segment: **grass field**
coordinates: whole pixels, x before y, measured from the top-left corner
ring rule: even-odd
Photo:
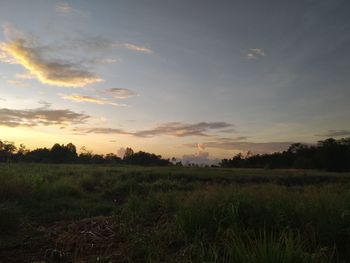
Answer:
[[[279,262],[350,262],[350,174],[335,174],[316,171],[232,169],[210,168],[110,166],[87,165],[3,164],[0,169],[0,262],[238,262],[274,263]]]

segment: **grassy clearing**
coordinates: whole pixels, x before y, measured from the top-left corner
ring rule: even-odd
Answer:
[[[85,261],[90,262],[281,262],[347,262],[350,258],[350,175],[311,171],[196,168],[170,167],[151,167],[79,165],[16,164],[0,166],[0,256],[8,262],[44,260],[51,262]]]

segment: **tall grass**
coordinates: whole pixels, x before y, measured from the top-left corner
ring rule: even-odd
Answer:
[[[124,257],[130,262],[312,262],[346,262],[350,257],[350,174],[339,175],[314,171],[300,171],[184,168],[170,167],[123,167],[88,165],[23,165],[19,165],[0,166],[0,232],[2,236],[21,232],[28,225],[51,225],[58,221],[76,221],[84,218],[104,215],[113,217],[116,226],[115,231],[116,240],[123,248]]]

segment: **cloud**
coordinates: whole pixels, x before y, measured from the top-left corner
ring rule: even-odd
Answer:
[[[143,46],[133,44],[129,43],[124,43],[122,44],[115,44],[115,47],[125,48],[125,49],[137,52],[148,54],[152,54],[153,52],[150,48]]]
[[[102,58],[100,59],[96,59],[92,60],[93,63],[102,64],[113,64],[121,61],[120,59],[106,58]]]
[[[230,138],[217,138],[218,141],[226,142],[227,141],[235,141],[235,142],[239,141],[243,141],[249,138],[250,137],[244,136],[236,136],[238,137]]]
[[[214,141],[209,141],[201,144],[208,148],[214,148],[228,150],[233,150],[246,152],[249,151],[255,154],[270,153],[282,151],[287,149],[293,142],[267,142],[261,143],[245,141],[236,140],[236,139],[223,138],[219,138]],[[198,143],[192,143],[188,144],[184,144],[184,146],[191,147],[198,147]]]
[[[28,72],[24,73],[19,73],[14,76],[18,79],[21,79],[26,80],[35,79],[35,76],[30,73],[31,72]]]
[[[177,137],[194,136],[210,136],[206,133],[211,130],[218,130],[229,127],[233,125],[223,122],[203,122],[192,124],[186,124],[178,122],[170,122],[161,124],[152,129],[146,130],[137,131],[132,135],[139,137],[151,137],[159,135],[169,135]]]
[[[94,36],[96,37],[92,37],[80,39],[73,39],[71,40],[71,44],[81,48],[93,50],[119,49],[124,49],[140,53],[148,54],[152,54],[153,50],[149,47],[132,43],[121,43],[104,37],[98,36]]]
[[[128,132],[122,129],[110,128],[89,128],[87,129],[75,129],[75,131],[78,131],[88,133],[105,134],[119,134],[132,135],[132,133],[130,132]]]
[[[3,32],[5,39],[9,41],[15,39],[25,39],[32,45],[36,44],[36,40],[34,36],[23,31],[18,29],[19,28],[14,27],[10,24],[8,23],[4,23],[2,26]]]
[[[316,135],[316,136],[325,137],[333,137],[350,136],[350,130],[329,130],[327,133],[323,134]]]
[[[85,12],[83,12],[79,10],[72,7],[69,3],[65,2],[58,2],[54,7],[56,12],[61,14],[64,15],[76,15],[85,16],[88,14]]]
[[[253,48],[255,49],[250,49],[250,51],[257,55],[262,56],[266,56],[265,52],[261,49],[257,48]]]
[[[44,108],[48,108],[52,106],[52,103],[42,100],[40,100],[39,99],[38,104],[43,105]]]
[[[182,161],[185,165],[188,164],[192,163],[201,164],[208,164],[212,162],[213,161],[209,159],[209,153],[207,152],[202,151],[194,154],[190,154],[184,155],[183,154]]]
[[[30,85],[22,80],[14,79],[11,80],[7,80],[7,83],[13,86],[20,87],[27,87]]]
[[[68,100],[76,102],[85,102],[92,103],[100,105],[104,105],[123,106],[127,106],[124,104],[120,104],[116,103],[104,98],[101,98],[84,95],[76,94],[58,94],[60,97],[66,100]]]
[[[1,49],[1,45],[0,47],[0,62],[8,64],[16,64],[16,61],[5,52]]]
[[[14,127],[23,126],[32,127],[42,125],[46,126],[53,125],[69,125],[85,123],[91,116],[81,113],[77,113],[67,109],[50,109],[46,104],[42,107],[33,109],[23,109],[25,110],[16,109],[0,108],[0,126]]]
[[[191,154],[183,155],[182,160],[182,162],[186,165],[192,163],[198,164],[201,165],[209,165],[216,164],[220,161],[216,159],[213,159],[215,160],[209,159],[209,152],[206,152],[205,149],[205,145],[203,144],[197,144],[197,151],[195,154]]]
[[[117,152],[117,156],[121,158],[123,158],[125,154],[126,150],[124,147],[122,147],[118,149]]]
[[[64,2],[60,2],[55,5],[55,10],[60,13],[66,13],[64,14],[71,13],[75,10],[68,4],[69,3]]]
[[[262,49],[258,48],[252,48],[254,49],[250,49],[246,57],[248,59],[256,59],[266,56],[266,54]]]
[[[106,93],[110,95],[115,98],[119,99],[123,99],[135,96],[138,95],[133,91],[128,89],[122,88],[111,88],[107,90],[106,89]]]
[[[7,26],[5,35],[10,36],[9,40],[0,43],[0,50],[1,54],[5,54],[5,58],[0,59],[2,62],[20,64],[29,71],[29,73],[41,82],[45,84],[64,87],[83,87],[98,82],[102,81],[102,79],[93,73],[86,69],[83,65],[69,61],[60,59],[54,59],[46,55],[47,48],[39,45],[34,41],[27,37],[20,38],[18,37],[11,39],[11,33]],[[16,33],[12,33],[12,35],[18,36],[20,34]]]
[[[168,135],[177,137],[198,136],[202,136],[207,137],[209,136],[208,132],[215,130],[219,131],[225,128],[230,127],[233,125],[223,122],[203,122],[192,124],[188,124],[177,122],[170,122],[158,125],[152,129],[135,131],[126,131],[122,129],[108,128],[92,128],[81,130],[83,132],[89,133],[112,134],[121,134],[144,138],[164,135]]]

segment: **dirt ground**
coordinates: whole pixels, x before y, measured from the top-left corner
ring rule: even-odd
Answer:
[[[118,240],[118,237],[115,231],[115,222],[109,217],[96,217],[73,222],[58,222],[48,226],[30,226],[31,229],[26,231],[25,237],[20,241],[12,242],[0,251],[1,258],[0,263],[15,262],[126,262],[122,247],[122,240]]]

